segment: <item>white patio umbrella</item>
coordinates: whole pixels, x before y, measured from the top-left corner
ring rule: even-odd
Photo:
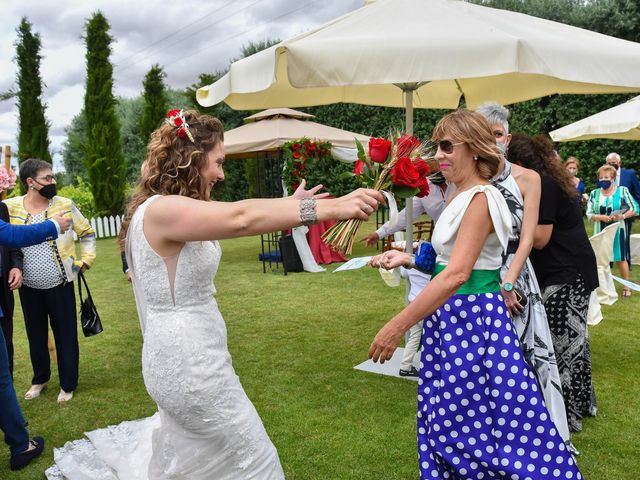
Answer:
[[[254,157],[259,152],[271,151],[279,149],[288,141],[299,139],[304,137],[332,142],[332,153],[337,147],[343,156],[345,151],[353,150],[355,158],[356,139],[366,146],[369,140],[368,136],[328,126],[312,121],[313,115],[287,108],[276,108],[263,111],[245,118],[246,124],[225,132],[224,137],[225,154],[227,158],[247,158]]]
[[[343,102],[385,106],[406,107],[406,133],[413,132],[413,108],[456,108],[462,95],[470,109],[487,100],[508,104],[556,93],[606,93],[640,91],[640,44],[517,13],[485,7],[457,0],[378,0],[326,24],[232,64],[228,73],[215,83],[197,90],[197,101],[205,107],[224,101],[234,109],[308,106]],[[407,215],[412,218],[411,201],[407,201]]]
[[[631,99],[624,103],[590,116],[551,132],[550,135],[554,141],[565,142],[602,138],[626,140],[640,140],[640,96]]]

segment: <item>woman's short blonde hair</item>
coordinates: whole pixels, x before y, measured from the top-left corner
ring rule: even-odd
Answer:
[[[567,159],[565,162],[565,167],[567,167],[571,164],[575,164],[578,169],[580,168],[580,163],[578,159],[575,157],[571,156],[567,158]]]
[[[498,172],[500,160],[500,155],[491,126],[482,114],[464,109],[459,109],[444,116],[435,127],[432,137],[432,142],[436,143],[447,136],[451,137],[454,141],[466,143],[477,158],[476,168],[480,177],[490,181]]]
[[[608,173],[610,174],[612,179],[615,179],[617,175],[617,171],[616,170],[613,166],[609,165],[603,165],[597,170],[597,174],[599,177],[601,173]]]

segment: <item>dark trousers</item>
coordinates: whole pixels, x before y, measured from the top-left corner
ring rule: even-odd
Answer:
[[[622,252],[623,256],[623,259],[626,259],[630,269],[631,268],[631,264],[630,241],[630,237],[632,232],[634,217],[629,219],[625,219],[626,232],[625,237],[626,243],[624,252]]]
[[[25,427],[25,421],[18,403],[11,376],[8,366],[8,358],[4,336],[0,328],[0,429],[4,432],[5,442],[9,446],[12,455],[25,451],[29,446],[29,438],[28,433]]]
[[[73,282],[48,289],[34,289],[23,285],[19,291],[24,316],[27,335],[29,342],[31,360],[34,372],[32,384],[42,384],[48,382],[51,376],[50,359],[48,348],[48,325],[50,321],[55,341],[60,382],[60,387],[67,392],[71,392],[76,389],[78,381],[79,357],[79,351],[77,329],[77,318]]]
[[[8,316],[2,316],[0,319],[0,325],[4,338],[3,342],[6,347],[8,358],[7,362],[9,370],[11,376],[13,376],[13,359],[14,355],[13,340],[13,316],[12,315]],[[6,309],[0,307],[4,313]]]

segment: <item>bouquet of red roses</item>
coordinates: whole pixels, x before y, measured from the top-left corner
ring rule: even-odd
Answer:
[[[360,181],[361,186],[389,192],[400,198],[407,198],[413,196],[423,197],[430,193],[427,178],[430,169],[422,156],[426,150],[426,146],[413,136],[403,134],[394,137],[390,140],[379,138],[371,138],[368,145],[368,152],[366,153],[361,143],[356,140],[358,156],[353,173]],[[338,222],[324,233],[322,238],[332,249],[342,253],[351,254],[355,236],[363,220],[351,219]]]

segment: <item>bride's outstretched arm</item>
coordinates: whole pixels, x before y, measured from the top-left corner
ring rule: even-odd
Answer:
[[[145,213],[145,233],[165,242],[178,242],[225,239],[259,234],[286,229],[301,225],[301,201],[293,198],[269,199],[253,199],[230,203],[224,202],[207,202],[180,196],[165,196],[152,203]],[[378,204],[384,201],[381,192],[369,189],[359,189],[349,194],[335,199],[316,199],[316,212],[318,221],[333,219],[337,220],[355,218],[366,220],[377,208]]]

